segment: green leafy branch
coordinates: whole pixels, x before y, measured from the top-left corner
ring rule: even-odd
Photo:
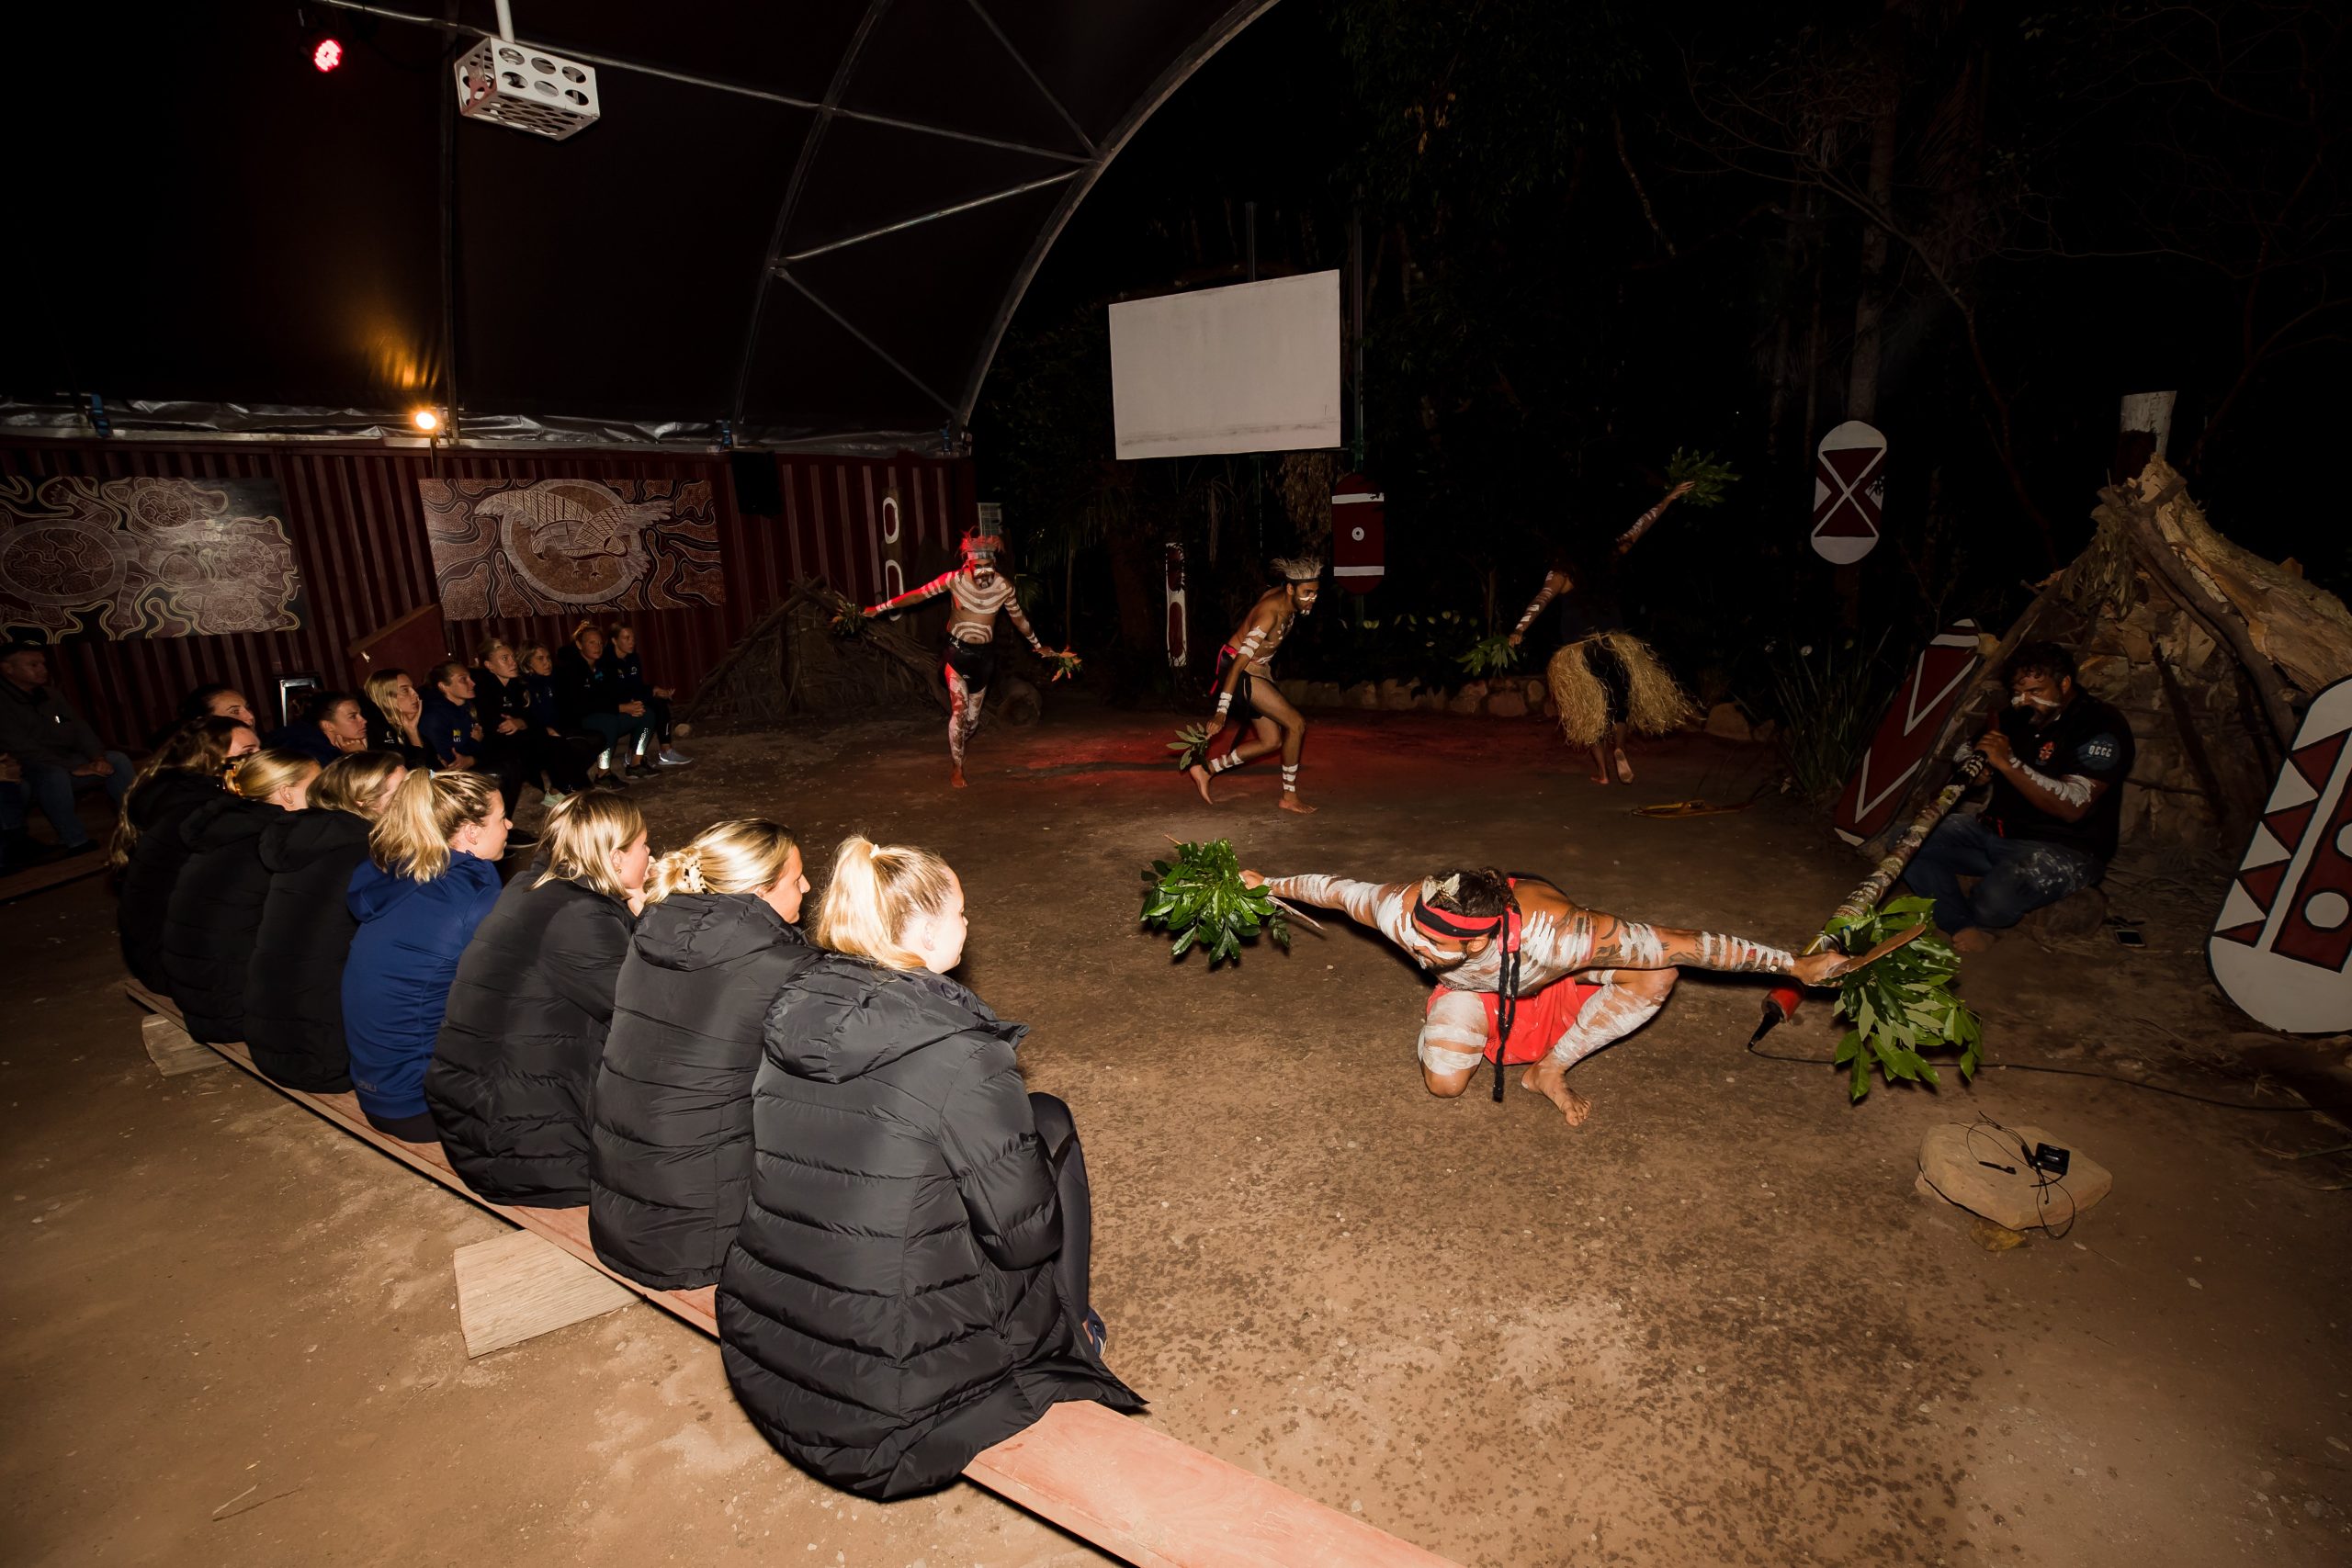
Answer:
[[[1833,1061],[1850,1069],[1849,1095],[1857,1102],[1870,1091],[1874,1063],[1888,1082],[1920,1081],[1939,1088],[1938,1073],[1921,1053],[1927,1050],[1959,1049],[1957,1066],[1964,1081],[1973,1076],[1981,1059],[1981,1025],[1971,1009],[1951,990],[1958,976],[1958,956],[1943,933],[1932,927],[1931,900],[1906,897],[1858,917],[1833,919],[1825,929],[1832,945],[1848,952],[1862,953],[1881,940],[1926,920],[1931,923],[1917,938],[1842,979],[1835,1011],[1853,1026],[1840,1041]]]
[[[1695,507],[1713,507],[1724,500],[1728,486],[1739,479],[1738,473],[1711,452],[1696,453],[1678,447],[1669,459],[1665,472],[1670,488],[1689,481],[1693,487],[1684,498],[1686,504]]]
[[[1509,634],[1498,634],[1482,639],[1463,654],[1457,655],[1454,661],[1473,677],[1483,677],[1507,669],[1517,664],[1521,649],[1512,644]]]
[[[1212,737],[1204,726],[1196,724],[1180,729],[1174,741],[1167,743],[1167,749],[1176,753],[1175,767],[1180,771],[1185,771],[1204,761]]]
[[[1173,933],[1171,958],[1180,958],[1195,944],[1209,951],[1211,968],[1224,961],[1238,959],[1241,942],[1253,939],[1262,931],[1287,950],[1291,935],[1283,911],[1264,887],[1246,887],[1229,839],[1203,843],[1175,841],[1175,861],[1156,861],[1141,874],[1145,886],[1140,921]]]

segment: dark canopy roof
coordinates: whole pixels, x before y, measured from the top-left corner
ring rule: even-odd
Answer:
[[[449,62],[497,27],[492,0],[409,0],[455,19],[312,0],[306,18],[346,45],[340,70],[318,73],[291,3],[216,0],[185,6],[66,6],[11,26],[10,115],[19,155],[11,320],[0,383],[15,423],[43,423],[39,409],[99,392],[116,420],[228,428],[350,427],[426,402],[454,402],[471,433],[548,431],[711,440],[728,420],[739,442],[851,444],[961,430],[1009,317],[1060,228],[1112,157],[1169,94],[1271,0],[514,0],[514,37],[597,67],[601,119],[562,142],[458,118]]]

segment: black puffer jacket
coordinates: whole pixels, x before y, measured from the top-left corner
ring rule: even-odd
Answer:
[[[526,872],[505,889],[461,956],[423,1089],[451,1167],[471,1190],[492,1201],[525,1207],[574,1207],[589,1199],[589,1098],[612,1014],[615,986],[634,921],[624,902],[561,879],[536,886],[537,872]]]
[[[611,1024],[594,1095],[591,1238],[605,1264],[645,1284],[673,1291],[716,1283],[741,1216],[752,1168],[752,1085],[762,1056],[763,1020],[786,981],[815,959],[799,931],[753,895],[681,894],[648,908],[637,928],[618,979]]]
[[[177,769],[160,770],[130,792],[124,807],[140,833],[119,879],[119,935],[126,966],[140,983],[158,994],[168,993],[169,984],[163,959],[164,936],[172,894],[191,852],[179,831],[189,814],[201,805],[222,798],[223,791],[213,779]]]
[[[1023,1027],[1001,1021],[965,987],[934,974],[899,974],[827,953],[793,979],[770,1010],[752,1108],[757,1153],[748,1205],[723,1272],[717,1305],[724,1362],[737,1398],[774,1445],[824,1481],[872,1497],[893,1498],[948,1484],[977,1452],[1025,1428],[1059,1400],[1091,1399],[1132,1412],[1142,1401],[1084,1353],[1051,1268],[1062,1240],[1057,1193],[1013,1054]]]
[[[243,1041],[246,981],[271,878],[259,855],[263,829],[287,815],[280,807],[221,792],[188,814],[180,830],[190,854],[171,895],[164,938],[164,967],[170,995],[190,1036],[209,1043]]]
[[[259,843],[260,859],[271,877],[246,982],[244,1038],[256,1066],[271,1079],[290,1088],[320,1094],[351,1089],[342,1010],[342,973],[357,925],[345,898],[354,870],[367,858],[371,818],[341,810],[312,809],[288,814],[265,825]]]

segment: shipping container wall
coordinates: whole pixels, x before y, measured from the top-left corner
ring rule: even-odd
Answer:
[[[650,679],[684,694],[800,578],[819,578],[861,601],[877,597],[883,570],[879,527],[883,500],[896,491],[910,539],[910,568],[944,562],[977,515],[969,461],[901,455],[892,459],[780,456],[781,513],[757,516],[740,511],[725,457],[586,451],[504,454],[306,444],[73,441],[0,445],[0,475],[276,479],[285,497],[287,525],[303,581],[307,622],[300,631],[114,640],[82,633],[62,637],[53,677],[112,743],[137,746],[169,721],[181,696],[202,682],[235,684],[266,716],[281,674],[314,674],[334,687],[348,684],[350,645],[437,598],[417,485],[419,479],[708,480],[718,507],[725,604],[714,608],[632,614]],[[491,637],[559,644],[571,629],[567,616],[537,615],[444,624],[445,646],[458,653]]]

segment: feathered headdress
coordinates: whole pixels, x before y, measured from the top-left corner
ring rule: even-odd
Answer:
[[[1272,563],[1275,571],[1286,581],[1296,583],[1315,581],[1319,577],[1322,568],[1320,558],[1277,558]]]
[[[976,558],[993,557],[1003,549],[1003,540],[1001,535],[970,530],[962,536],[961,548],[965,556]]]

